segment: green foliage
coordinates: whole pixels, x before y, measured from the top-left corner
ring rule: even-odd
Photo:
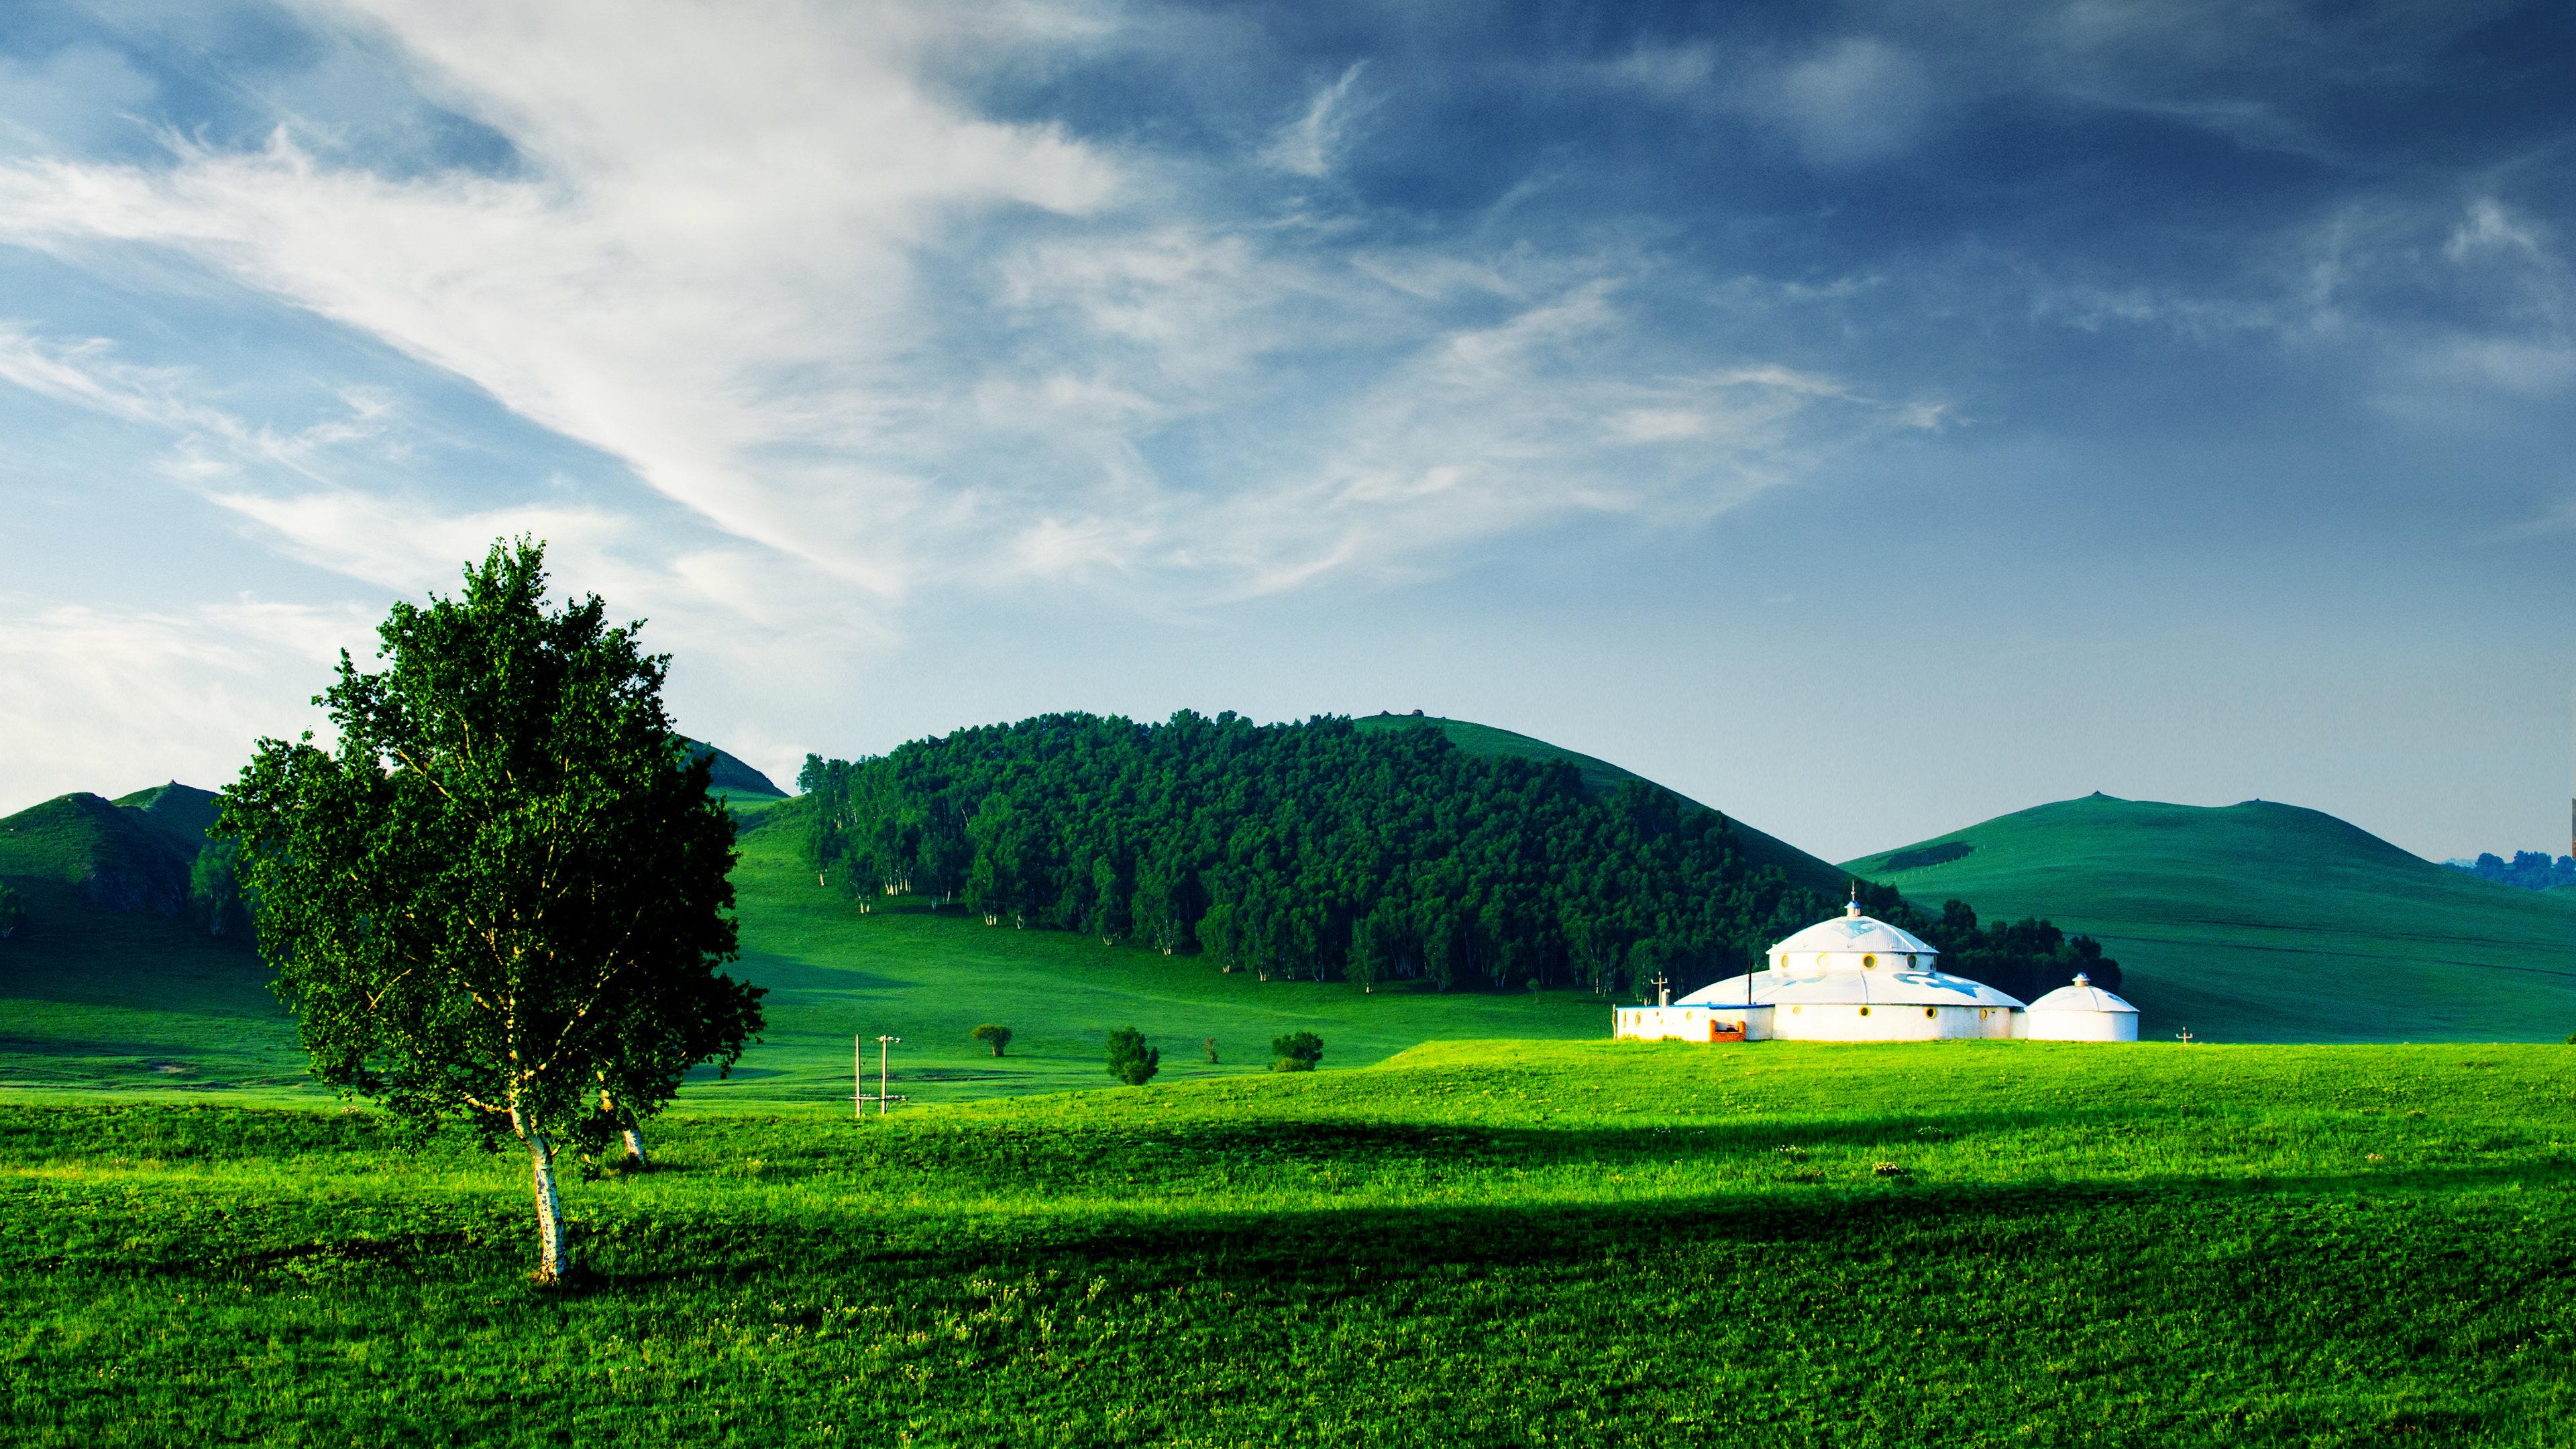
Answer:
[[[214,938],[246,933],[250,915],[238,880],[239,843],[231,839],[209,842],[195,857],[190,866],[189,904],[190,918]]]
[[[0,883],[0,940],[14,935],[26,922],[28,913],[25,897],[7,883]]]
[[[1290,1057],[1282,1056],[1274,1059],[1271,1068],[1272,1072],[1285,1073],[1313,1072],[1316,1065],[1313,1061]]]
[[[1261,1444],[2266,1445],[2563,1443],[2576,1389],[2564,1048],[2100,1048],[2032,1043],[1710,1048],[1519,1042],[1429,1046],[1379,1069],[945,1107],[852,1124],[846,1103],[664,1116],[656,1148],[672,1172],[574,1185],[597,1276],[583,1294],[536,1294],[491,1251],[525,1216],[527,1182],[451,1141],[406,1156],[377,1112],[0,1100],[0,1289],[14,1332],[0,1389],[0,1441],[33,1449],[252,1441],[306,1444]]]
[[[1271,1043],[1272,1054],[1277,1063],[1298,1063],[1296,1067],[1276,1066],[1275,1070],[1310,1070],[1319,1063],[1324,1053],[1324,1043],[1320,1036],[1311,1031],[1299,1030],[1274,1038]]]
[[[1757,945],[1824,915],[1827,902],[1746,861],[1726,820],[1634,779],[1597,798],[1571,761],[1471,757],[1434,729],[1360,730],[1341,718],[1262,728],[1228,713],[1212,719],[1184,711],[1160,726],[1068,713],[913,742],[878,760],[809,761],[800,782],[809,797],[807,856],[817,873],[861,897],[901,890],[961,898],[988,923],[1087,931],[1110,943],[1133,938],[1166,952],[1197,947],[1225,968],[1307,980],[1346,979],[1368,991],[1389,980],[1455,987],[1577,984],[1607,995],[1628,989],[1638,948],[1713,976]]]
[[[1005,1049],[1014,1035],[1009,1027],[991,1023],[983,1023],[974,1027],[970,1034],[973,1039],[988,1045],[994,1057],[999,1058],[1005,1056]]]
[[[1940,969],[1989,985],[2028,1002],[2085,974],[2091,984],[2116,993],[2124,981],[2119,963],[2105,956],[2099,943],[2085,936],[2068,937],[2051,922],[2029,918],[1980,924],[1976,911],[1957,898],[1947,901],[1938,917],[1929,917],[1906,902],[1893,887],[1861,883],[1857,895],[1866,913],[1919,935],[1941,952]]]
[[[1219,1051],[1216,1037],[1210,1036],[1203,1039],[1203,1049],[1206,1062],[1211,1065],[1219,1064]]]
[[[1112,1031],[1107,1035],[1105,1060],[1108,1074],[1130,1086],[1142,1086],[1159,1071],[1159,1049],[1147,1045],[1143,1033],[1132,1027]]]
[[[1617,765],[1538,739],[1472,721],[1424,716],[1419,711],[1407,715],[1383,714],[1353,718],[1352,727],[1364,733],[1434,730],[1471,757],[1572,765],[1587,794],[1605,799],[1630,782],[1663,788]],[[1736,819],[1729,824],[1739,849],[1755,868],[1777,868],[1789,884],[1826,894],[1842,891],[1850,873]],[[1685,809],[1715,814],[1709,806],[1683,798]]]
[[[268,739],[224,798],[218,835],[239,845],[261,935],[319,1081],[375,1098],[416,1129],[463,1116],[487,1137],[513,1133],[532,1148],[545,1225],[553,1144],[568,1139],[592,1149],[669,1101],[689,1067],[711,1060],[729,1068],[760,1023],[759,992],[713,969],[734,956],[732,818],[707,794],[708,761],[687,760],[659,700],[668,660],[639,651],[635,626],[611,628],[595,595],[549,612],[541,546],[522,541],[467,569],[459,597],[396,605],[380,632],[383,673],[363,674],[344,654],[336,683],[320,697],[340,735],[335,749]]]

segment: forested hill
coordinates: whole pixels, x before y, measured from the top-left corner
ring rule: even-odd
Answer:
[[[1767,944],[1830,913],[1841,904],[1750,860],[1725,818],[1641,780],[1589,791],[1570,759],[1478,758],[1435,729],[1361,730],[1342,717],[1275,726],[1184,712],[1160,726],[1072,713],[964,730],[854,763],[810,758],[802,776],[810,864],[854,896],[903,891],[960,899],[989,923],[1077,930],[1172,951],[1200,950],[1219,965],[1321,979],[1422,982],[1438,988],[1578,986],[1624,996],[1661,972],[1687,987],[1739,970]]]
[[[1353,725],[1362,732],[1406,728],[1436,728],[1467,754],[1488,758],[1510,758],[1539,761],[1563,760],[1573,764],[1588,792],[1604,797],[1622,783],[1633,781],[1654,782],[1612,763],[1515,732],[1467,720],[1411,714],[1386,714],[1353,718]],[[1839,894],[1851,878],[1850,872],[1729,816],[1729,825],[1739,849],[1754,866],[1776,866],[1790,883],[1823,893]],[[1686,796],[1677,796],[1689,809],[1713,809]]]

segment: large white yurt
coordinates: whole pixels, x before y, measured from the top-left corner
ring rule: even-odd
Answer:
[[[1705,1040],[1784,1039],[1878,1041],[2017,1037],[2023,1002],[1990,986],[1938,970],[1936,949],[1904,930],[1862,914],[1855,900],[1842,916],[1804,929],[1769,948],[1767,970],[1723,980],[1665,1005],[1614,1009],[1614,1034],[1623,1037]]]
[[[2024,1014],[2024,1035],[2032,1039],[2047,1040],[2135,1042],[2140,1018],[2136,1009],[2120,997],[2091,984],[2088,977],[2078,973],[2072,984],[2047,993],[2029,1004]]]

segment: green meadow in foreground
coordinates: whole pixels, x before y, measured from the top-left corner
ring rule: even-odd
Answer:
[[[1495,1042],[1426,1045],[1376,1067],[911,1108],[882,1121],[692,1093],[656,1135],[663,1170],[569,1185],[583,1285],[534,1288],[524,1167],[447,1140],[409,1154],[365,1111],[15,1096],[0,1108],[0,1440],[12,1443],[1179,1444],[2267,1444],[2576,1443],[2576,1048],[2094,1046],[2012,1042],[1874,1046]]]

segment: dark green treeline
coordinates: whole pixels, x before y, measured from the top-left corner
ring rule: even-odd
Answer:
[[[1184,711],[1160,726],[1072,713],[957,731],[853,763],[809,757],[803,772],[809,859],[820,875],[856,897],[902,892],[958,901],[991,924],[1079,930],[1175,952],[1199,950],[1224,968],[1360,984],[1419,980],[1440,988],[1577,986],[1623,996],[1663,972],[1681,989],[1740,971],[1769,943],[1840,906],[1745,861],[1724,818],[1641,781],[1588,796],[1572,764],[1470,757],[1434,728],[1362,733],[1341,717],[1270,726]]]

